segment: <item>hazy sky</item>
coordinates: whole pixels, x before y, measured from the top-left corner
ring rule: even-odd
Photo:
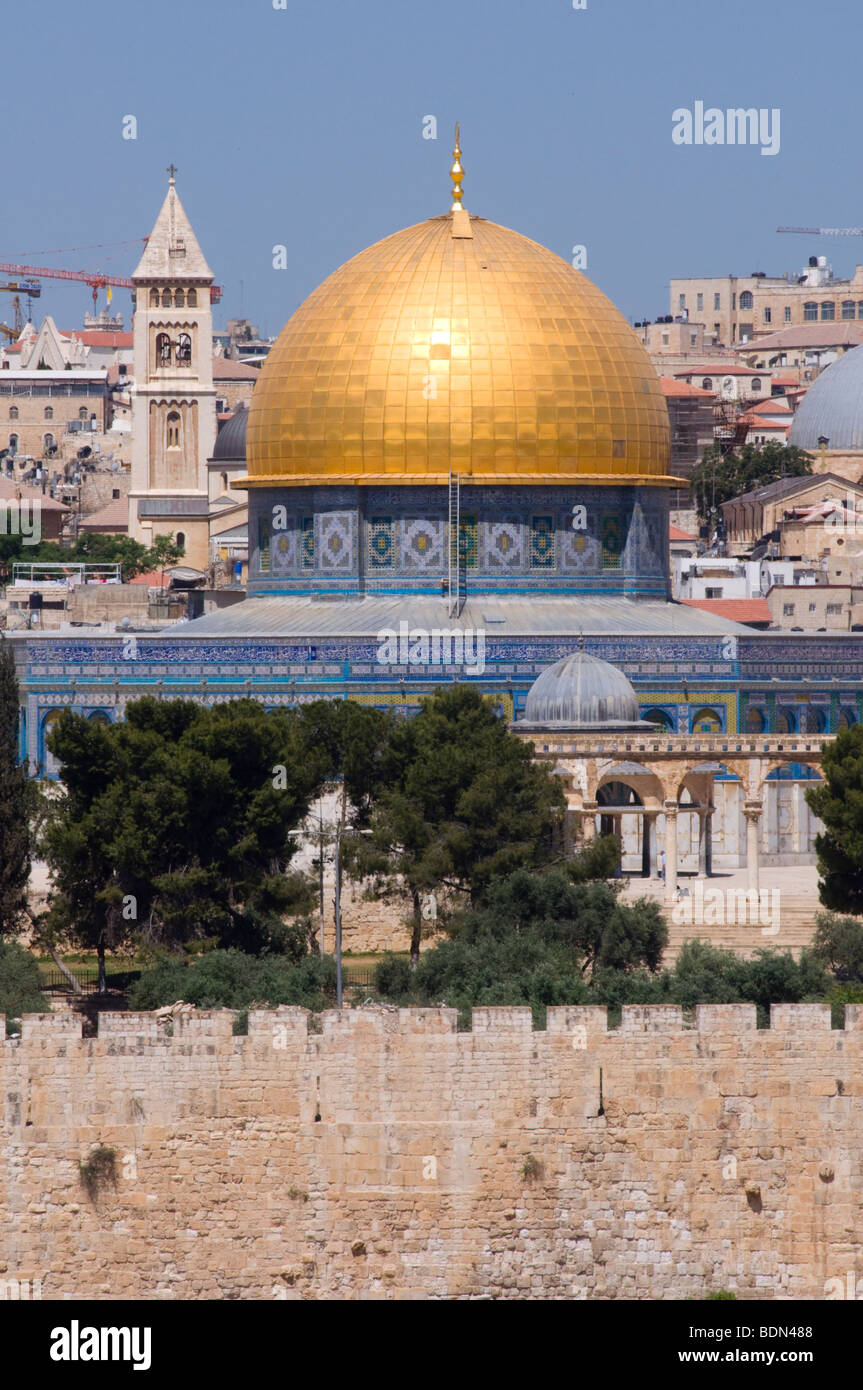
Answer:
[[[0,259],[132,274],[141,246],[70,250],[142,237],[150,231],[167,186],[166,165],[178,165],[178,190],[224,294],[215,323],[244,314],[275,334],[306,295],[342,262],[390,232],[448,210],[453,121],[461,121],[467,209],[525,233],[570,260],[575,243],[588,247],[587,273],[630,319],[666,313],[671,275],[796,271],[809,254],[826,254],[841,275],[863,260],[863,239],[777,236],[778,225],[847,226],[863,222],[856,158],[860,124],[858,62],[863,16],[860,0],[588,0],[584,11],[563,0],[288,0],[281,10],[271,0],[7,1],[2,89],[3,185]],[[672,111],[706,105],[781,110],[781,152],[767,157],[756,147],[673,144]],[[46,280],[34,317],[50,311],[62,328],[78,325],[90,304],[88,288]],[[272,269],[273,245],[287,246],[288,269]],[[422,139],[424,116],[438,120],[438,140]],[[123,117],[137,119],[137,140],[122,139]],[[117,291],[113,303],[129,320],[129,292]],[[10,296],[2,294],[0,318],[10,317]]]

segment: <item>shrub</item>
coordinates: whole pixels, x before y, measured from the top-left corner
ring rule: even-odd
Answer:
[[[813,955],[833,971],[840,982],[863,982],[863,921],[859,918],[828,913],[820,913],[816,920],[816,930],[813,945]]]
[[[409,961],[403,957],[388,955],[376,966],[374,974],[375,987],[378,992],[392,999],[398,999],[410,994],[413,982],[411,967]]]
[[[243,1011],[256,1004],[272,1007],[282,1004],[302,1006],[317,1012],[332,1005],[335,991],[335,962],[329,957],[307,956],[297,964],[279,956],[251,957],[237,949],[212,951],[190,960],[168,959],[142,974],[129,993],[129,1009],[155,1009],[181,1000],[205,1009],[225,1007]]]
[[[16,943],[0,941],[0,1012],[7,1016],[7,1031],[13,1031],[14,1022],[24,1013],[48,1012],[49,1005],[40,988],[40,977],[36,959],[26,950]]]

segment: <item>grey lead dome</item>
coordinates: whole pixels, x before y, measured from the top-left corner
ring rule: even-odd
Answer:
[[[829,450],[863,450],[863,346],[858,346],[847,352],[825,369],[812,385],[799,405],[790,429],[788,444],[807,450],[817,450],[820,438],[827,438]]]
[[[540,674],[527,694],[523,726],[551,730],[606,729],[648,730],[655,726],[640,720],[637,695],[631,683],[621,671],[604,660],[579,650],[556,662]]]

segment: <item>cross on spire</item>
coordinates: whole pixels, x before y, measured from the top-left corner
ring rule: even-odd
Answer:
[[[170,178],[169,182],[171,187],[175,186],[175,175],[177,171],[176,166],[172,163],[168,168]]]

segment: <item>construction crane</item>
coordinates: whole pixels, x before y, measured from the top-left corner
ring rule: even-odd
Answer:
[[[16,339],[20,334],[24,325],[23,311],[21,307],[20,294],[24,294],[30,299],[39,297],[41,293],[41,287],[38,283],[14,281],[7,284],[0,284],[0,292],[12,292],[15,296],[12,302],[14,318],[13,327],[0,323],[0,332],[4,333],[10,340]]]
[[[49,278],[86,283],[91,289],[95,314],[99,291],[107,286],[131,289],[135,288],[133,280],[96,271],[72,271],[29,266],[0,262],[0,272],[12,275],[32,277],[36,280]],[[221,299],[222,289],[214,284],[210,289],[211,302],[215,303]]]
[[[779,227],[776,232],[806,235],[849,236],[863,236],[863,228],[822,228],[800,227]]]

